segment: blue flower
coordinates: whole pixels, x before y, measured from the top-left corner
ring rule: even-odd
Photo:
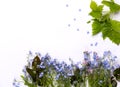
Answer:
[[[32,53],[33,52],[29,51],[29,55],[32,55]]]
[[[91,61],[91,68],[93,68],[98,67],[98,63],[95,59],[94,61]]]
[[[93,52],[93,58],[94,60],[98,59],[98,56],[96,52]]]
[[[110,64],[108,60],[104,60],[103,63],[103,67],[106,69],[110,69]]]
[[[116,61],[114,60],[118,57],[116,56],[115,56],[111,58],[111,61]]]
[[[103,56],[106,57],[111,55],[111,52],[109,51],[104,51]]]
[[[87,51],[85,51],[84,54],[84,60],[89,60],[90,58],[90,53]]]

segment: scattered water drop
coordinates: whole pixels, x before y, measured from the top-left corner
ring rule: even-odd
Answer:
[[[96,42],[95,45],[96,46],[99,44]]]
[[[81,9],[77,10],[80,12],[81,12]]]
[[[69,7],[68,3],[67,5],[66,3],[66,7]]]
[[[91,32],[87,31],[87,35],[88,34]]]
[[[76,18],[72,19],[75,21],[76,21]]]
[[[72,25],[68,24],[68,28],[69,27]]]
[[[79,31],[79,28],[76,30]]]
[[[90,46],[93,46],[93,44],[90,44]]]

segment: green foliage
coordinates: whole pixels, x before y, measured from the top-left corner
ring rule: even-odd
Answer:
[[[117,4],[113,1],[102,1],[102,5],[103,4],[109,7],[111,12],[118,12],[120,9],[120,5]]]
[[[104,67],[101,67],[94,69],[92,74],[91,72],[88,76],[89,86],[92,87],[110,87],[111,83],[110,82],[110,71],[103,68]]]
[[[88,14],[91,16],[92,16],[92,22],[93,20],[92,25],[92,34],[93,36],[98,34],[101,33],[102,33],[103,39],[109,38],[112,42],[118,45],[120,44],[120,21],[114,20],[113,21],[110,17],[111,13],[114,13],[119,12],[120,8],[120,5],[116,4],[113,0],[108,1],[104,0],[102,2],[103,5],[96,5],[98,4],[94,1],[91,1],[90,7],[92,11]],[[103,14],[103,7],[105,6],[109,7],[110,11],[106,11],[108,12],[105,14]]]
[[[103,5],[101,5],[97,6],[96,2],[92,1],[91,2],[90,7],[92,10],[89,14],[93,17],[97,19],[101,18],[102,14]]]
[[[117,68],[113,73],[117,80],[118,81],[120,82],[120,68]]]
[[[32,60],[28,60],[28,66],[27,64],[23,70],[24,74],[25,75],[21,75],[22,81],[17,81],[15,78],[13,84],[15,87],[19,87],[21,86],[19,82],[23,82],[26,87],[87,87],[87,80],[88,82],[89,87],[117,87],[117,82],[115,80],[120,81],[120,67],[116,67],[116,65],[114,66],[116,56],[112,56],[112,55],[110,51],[105,51],[103,55],[104,55],[103,57],[99,57],[97,53],[95,52],[94,51],[92,55],[90,52],[86,51],[84,53],[84,61],[80,63],[76,64],[70,63],[72,64],[68,65],[64,62],[61,63],[55,60],[51,60],[49,56],[46,56],[41,58],[38,56],[32,58],[35,58],[31,61]],[[91,59],[93,56],[93,60]],[[41,74],[42,73],[44,74]],[[116,80],[115,79],[116,77]]]
[[[32,83],[29,82],[25,77],[21,75],[22,80],[23,78],[24,84],[25,85],[29,87],[38,87]]]
[[[111,20],[110,23],[111,21],[111,25],[112,29],[119,33],[120,33],[120,22],[115,20]]]

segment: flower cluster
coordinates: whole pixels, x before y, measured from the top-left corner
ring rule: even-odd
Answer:
[[[29,58],[31,55],[33,58],[34,59],[29,59],[28,57],[28,64],[24,67],[23,72],[24,74],[21,76],[24,82],[24,86],[25,85],[29,87],[86,87],[87,82],[86,84],[87,80],[89,84],[89,87],[116,87],[117,84],[115,79],[118,79],[116,80],[120,81],[120,66],[118,65],[116,65],[115,61],[117,57],[116,56],[112,56],[112,54],[110,51],[106,51],[103,53],[103,57],[99,57],[97,53],[98,52],[91,52],[85,51],[84,54],[84,60],[83,62],[79,62],[76,64],[71,63],[69,65],[63,61],[64,62],[58,62],[57,59],[52,59],[47,53],[43,58],[40,53],[36,53],[36,54],[34,57],[31,51],[29,54]],[[20,87],[20,83],[15,80],[14,79],[13,85],[17,87]]]
[[[99,57],[97,53],[95,52],[91,53],[86,51],[84,53],[84,63],[83,61],[84,68],[83,66],[85,73],[86,71],[86,75],[88,79],[89,85],[91,87],[112,87],[110,86],[114,87],[116,87],[117,83],[117,81],[115,85],[116,86],[113,86],[112,82],[111,84],[112,79],[110,78],[114,77],[115,78],[113,75],[114,71],[118,68],[119,68],[119,65],[114,64],[117,62],[115,61],[117,57],[116,56],[112,56],[112,53],[110,51],[106,51],[103,53],[103,57]],[[120,71],[118,72],[119,74],[120,72]]]

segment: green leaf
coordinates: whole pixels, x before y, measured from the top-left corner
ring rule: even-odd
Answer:
[[[112,1],[102,1],[102,5],[103,4],[109,7],[111,12],[118,12],[120,9],[120,5],[115,3]]]
[[[120,83],[120,68],[118,68],[114,70],[113,74],[116,78],[118,82],[119,81]]]
[[[92,35],[96,35],[101,32],[101,31],[103,27],[101,23],[99,21],[95,20],[92,25]]]
[[[92,11],[88,14],[97,19],[100,19],[102,15],[103,14],[99,11]]]
[[[113,30],[110,31],[112,32],[107,32],[110,34],[108,36],[110,40],[114,43],[118,45],[120,44],[120,33],[117,32]]]
[[[114,30],[120,34],[120,21],[114,20],[110,20],[112,27],[113,31]]]
[[[92,10],[96,10],[97,9],[97,5],[95,1],[91,1],[90,7]]]
[[[103,5],[99,5],[97,8],[97,12],[98,11],[102,12],[104,6]]]
[[[29,87],[38,87],[36,86],[32,83],[30,83],[22,74],[21,77],[23,79],[24,83],[24,85],[27,85]]]
[[[33,61],[32,63],[32,67],[35,68],[37,68],[37,65],[40,65],[41,61],[39,57],[37,56],[36,56]]]
[[[110,16],[111,12],[114,13],[119,11],[120,9],[120,5],[115,3],[114,0],[110,0],[110,1],[103,0],[102,3],[104,5],[97,5],[96,2],[92,1],[91,0],[90,8],[93,10],[88,14],[91,15],[93,17],[92,30],[92,34],[93,36],[99,34],[101,31],[102,33],[103,40],[104,39],[107,37],[114,43],[118,45],[120,44],[120,22],[115,20],[110,19]],[[103,10],[103,6],[105,5],[108,6],[110,9],[107,14],[102,14]]]
[[[102,15],[103,5],[101,5],[97,6],[96,2],[92,1],[91,0],[90,8],[93,10],[88,14],[97,19],[100,19]]]
[[[109,23],[108,23],[104,24],[104,25],[102,29],[103,40],[104,39],[107,37],[114,43],[118,45],[120,44],[120,33],[117,32],[111,28],[113,26]]]
[[[28,72],[31,77],[34,83],[35,81],[36,83],[36,73],[34,73],[34,71],[32,69],[26,68],[27,73]]]

